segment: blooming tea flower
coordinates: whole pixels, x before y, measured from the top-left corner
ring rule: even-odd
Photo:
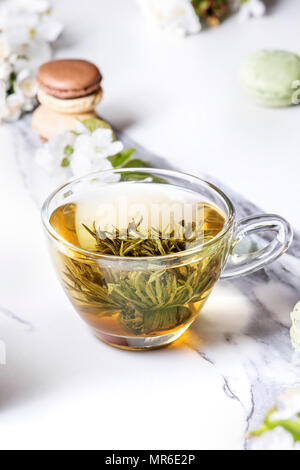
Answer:
[[[45,170],[51,176],[61,183],[66,181],[73,176],[79,176],[94,171],[111,169],[113,166],[109,158],[118,154],[123,151],[123,144],[119,141],[114,140],[114,134],[110,128],[96,128],[93,132],[86,126],[82,123],[78,122],[75,132],[67,132],[53,136],[37,151],[36,158],[37,164]]]

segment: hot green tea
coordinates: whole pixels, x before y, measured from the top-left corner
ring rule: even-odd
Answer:
[[[124,187],[122,195],[109,190],[89,193],[83,198],[58,207],[51,215],[50,222],[54,229],[63,239],[82,250],[77,251],[69,245],[63,249],[55,248],[55,258],[66,292],[79,312],[102,339],[118,345],[130,347],[130,338],[140,337],[144,338],[170,334],[189,326],[203,305],[221,271],[228,246],[228,237],[222,237],[213,244],[205,243],[217,236],[224,228],[225,216],[215,207],[209,203],[199,201],[195,194],[161,185],[136,183]],[[126,198],[126,211],[124,202]]]

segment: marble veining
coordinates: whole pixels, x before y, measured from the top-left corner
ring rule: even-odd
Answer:
[[[15,313],[0,305],[0,313],[9,319],[14,321],[23,326],[24,326],[26,331],[32,331],[33,329],[33,325],[29,322],[23,319],[18,315],[15,314]]]
[[[184,344],[199,355],[199,369],[205,361],[220,377],[223,392],[228,400],[236,402],[244,417],[244,434],[241,438],[245,449],[252,447],[246,436],[248,431],[260,423],[265,413],[273,404],[277,397],[283,390],[300,387],[299,366],[294,360],[289,335],[290,318],[289,313],[300,296],[299,282],[300,270],[300,236],[296,231],[293,243],[287,254],[270,266],[253,274],[230,281],[220,280],[203,311],[183,339]],[[12,127],[15,144],[15,153],[19,169],[31,195],[38,202],[39,198],[31,184],[34,168],[33,153],[39,141],[32,133],[29,126],[29,118],[25,118]],[[237,210],[238,218],[262,212],[257,207],[230,189],[206,175],[205,177],[219,186],[229,195]],[[126,147],[135,147],[139,157],[149,161],[156,167],[169,167],[163,158],[158,157],[131,140],[126,133],[119,132],[118,136],[124,143]],[[0,312],[14,320],[22,323],[29,332],[33,326],[2,306]]]

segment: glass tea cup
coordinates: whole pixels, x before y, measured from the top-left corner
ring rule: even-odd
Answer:
[[[287,221],[276,215],[267,214],[248,217],[236,222],[234,206],[229,198],[217,187],[199,178],[174,171],[149,168],[102,170],[73,180],[58,189],[47,198],[42,209],[42,218],[55,266],[63,287],[76,310],[97,337],[110,345],[125,349],[149,349],[164,346],[179,338],[196,318],[219,277],[230,278],[254,272],[273,261],[285,252],[292,240],[292,230]],[[121,189],[125,195],[128,184],[137,186],[141,194],[151,185],[151,192],[160,191],[162,186],[170,191],[174,189],[193,193],[199,201],[209,204],[224,216],[224,223],[218,233],[210,239],[192,245],[184,250],[169,254],[153,256],[118,256],[80,247],[76,238],[74,221],[77,203],[91,191],[101,196],[108,189],[116,193]],[[262,247],[251,253],[235,249],[241,240],[264,231],[271,231],[276,235]],[[53,215],[58,209],[59,216],[64,218],[64,234],[53,222]]]

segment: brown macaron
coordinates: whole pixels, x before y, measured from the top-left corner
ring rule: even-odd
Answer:
[[[64,59],[60,60],[56,60],[45,63],[38,69],[37,77],[36,77],[39,87],[47,94],[59,99],[72,99],[87,96],[100,90],[100,84],[102,77],[98,68],[93,64],[85,60],[77,59]]]

